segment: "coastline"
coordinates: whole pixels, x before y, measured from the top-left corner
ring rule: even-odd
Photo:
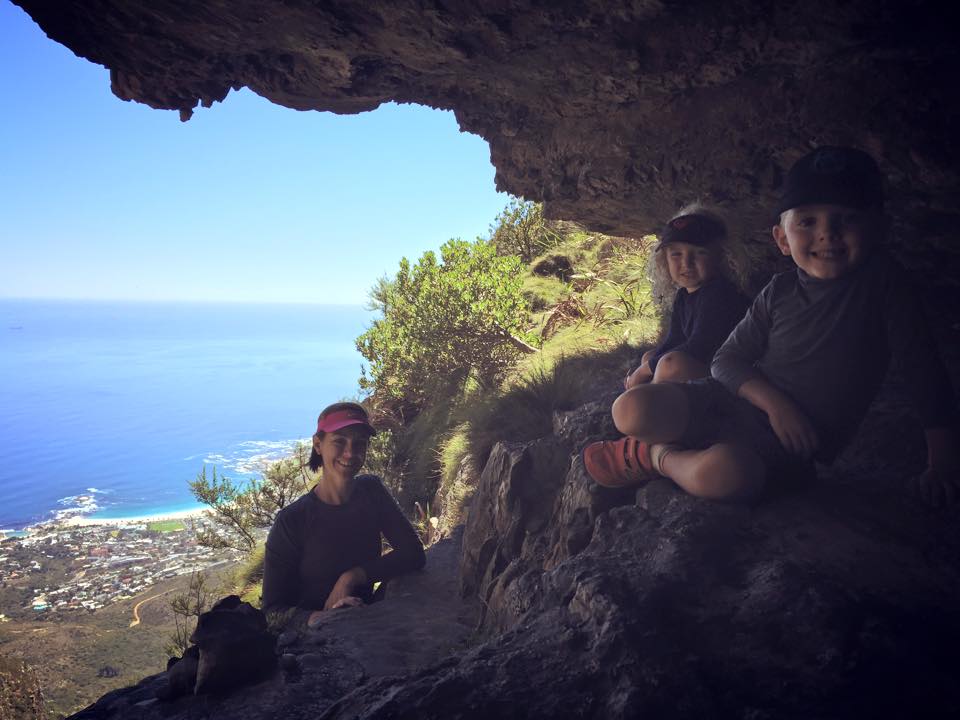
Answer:
[[[72,527],[83,527],[101,525],[119,527],[171,520],[183,520],[202,516],[209,508],[203,507],[189,509],[118,518],[99,518],[87,516],[73,516],[55,521],[57,525]]]

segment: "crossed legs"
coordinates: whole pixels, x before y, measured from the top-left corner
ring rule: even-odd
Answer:
[[[658,470],[691,495],[714,499],[737,499],[750,497],[762,488],[766,473],[763,461],[753,450],[742,445],[730,443],[719,443],[702,450],[671,449],[664,456],[653,448],[651,454],[662,456]],[[635,386],[620,395],[614,403],[612,409],[613,420],[619,431],[653,446],[678,441],[687,429],[690,421],[690,408],[686,393],[678,385],[666,383]]]

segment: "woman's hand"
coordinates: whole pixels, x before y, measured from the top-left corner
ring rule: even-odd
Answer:
[[[367,583],[367,576],[365,570],[358,566],[348,570],[341,574],[327,598],[323,610],[328,610],[341,607],[354,607],[362,602],[355,594],[357,590]]]

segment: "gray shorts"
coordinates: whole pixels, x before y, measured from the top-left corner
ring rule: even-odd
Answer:
[[[787,452],[773,431],[765,413],[744,399],[733,394],[719,382],[711,377],[676,384],[685,392],[689,403],[690,419],[687,430],[677,443],[691,449],[703,449],[718,443],[729,443],[748,447],[759,455],[768,469],[791,467],[796,468],[798,464],[807,465],[804,461]]]

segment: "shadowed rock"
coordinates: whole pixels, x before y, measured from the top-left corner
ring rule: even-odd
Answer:
[[[574,452],[563,480],[552,478],[542,461],[544,441],[495,447],[472,507],[488,509],[470,516],[463,583],[486,599],[483,624],[491,640],[458,657],[409,678],[378,680],[355,691],[333,706],[325,718],[608,718],[671,717],[828,718],[950,716],[960,712],[960,690],[955,681],[960,665],[954,650],[960,640],[960,523],[955,512],[933,512],[903,496],[901,467],[868,474],[834,473],[796,492],[770,497],[753,508],[693,499],[661,479],[636,492],[604,497],[603,509]],[[545,506],[533,512],[522,487],[535,483]],[[568,450],[609,433],[579,435],[574,428]],[[600,414],[588,411],[572,424],[585,431]],[[575,543],[570,540],[574,527],[586,528]],[[569,518],[594,518],[577,524]],[[532,522],[541,530],[527,534]]]

